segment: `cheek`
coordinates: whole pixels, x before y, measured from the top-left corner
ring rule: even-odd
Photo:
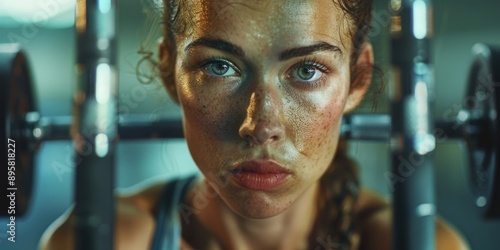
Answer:
[[[306,148],[319,150],[321,151],[317,153],[333,154],[335,149],[334,146],[335,145],[339,135],[338,131],[342,115],[342,105],[331,105],[326,107],[329,109],[322,110],[316,118],[312,120],[312,123],[309,127],[308,135],[304,135],[309,137],[309,145],[305,145]]]
[[[319,93],[318,96],[311,97],[309,102],[303,102],[309,105],[303,105],[295,111],[294,125],[296,144],[297,149],[304,155],[318,161],[324,160],[329,161],[334,154],[339,136],[339,128],[346,100],[346,94],[347,90],[343,89],[337,89],[336,91],[326,92],[334,94],[327,94]]]
[[[189,148],[194,159],[199,165],[204,162],[212,162],[218,158],[219,151],[216,151],[227,143],[236,140],[238,135],[238,120],[241,123],[242,116],[239,108],[241,104],[240,100],[231,99],[220,91],[215,90],[211,88],[205,88],[201,87],[201,81],[195,77],[184,77],[180,76],[177,81],[178,92],[183,114],[183,124],[184,134],[188,143]]]
[[[189,134],[194,133],[207,132],[212,131],[212,133],[216,131],[216,128],[222,125],[226,115],[230,112],[227,108],[229,106],[227,100],[216,93],[212,93],[206,89],[196,87],[202,84],[200,80],[195,77],[181,77],[178,78],[178,86],[179,96],[184,118],[185,133]]]

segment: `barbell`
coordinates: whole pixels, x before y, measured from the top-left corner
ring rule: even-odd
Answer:
[[[500,48],[477,43],[473,48],[474,59],[471,66],[464,104],[464,108],[458,115],[456,127],[462,126],[462,135],[467,145],[471,187],[476,200],[476,204],[482,211],[485,216],[490,217],[499,217],[500,215],[500,141],[500,120],[498,113],[500,102]]]
[[[23,215],[26,211],[29,205],[32,191],[33,175],[34,170],[33,163],[34,145],[30,143],[29,136],[20,133],[28,132],[17,128],[24,128],[25,115],[36,110],[31,81],[25,55],[19,52],[19,46],[10,44],[12,45],[0,45],[0,83],[1,87],[0,96],[0,128],[2,164],[0,175],[1,180],[0,183],[4,183],[1,188],[1,215],[6,216]]]
[[[0,45],[0,79],[1,83],[0,114],[1,150],[4,163],[15,162],[10,171],[8,167],[2,171],[2,182],[7,184],[1,191],[6,193],[2,197],[2,208],[8,208],[10,200],[5,198],[11,190],[16,192],[15,214],[21,216],[26,213],[30,203],[33,183],[34,167],[34,156],[43,141],[70,139],[70,129],[74,119],[70,116],[41,117],[37,111],[33,91],[33,87],[26,58],[18,45]],[[500,80],[500,50],[494,47],[478,44],[473,47],[474,59],[471,67],[464,106],[455,118],[437,122],[434,131],[437,136],[464,140],[467,146],[471,186],[478,206],[485,216],[492,217],[500,216],[500,175],[499,170],[500,150],[500,126],[496,111],[500,104],[499,88]],[[118,115],[118,135],[120,140],[183,138],[182,125],[181,121],[174,119],[167,119],[151,115]],[[352,140],[388,141],[390,137],[391,119],[388,114],[353,114],[344,116],[340,131],[341,135]],[[9,210],[1,209],[0,216],[9,216]]]

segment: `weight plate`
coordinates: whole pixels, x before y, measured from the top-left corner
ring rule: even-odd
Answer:
[[[0,136],[1,140],[0,149],[0,159],[2,159],[0,167],[0,183],[3,184],[0,191],[1,195],[0,216],[21,216],[25,214],[29,206],[31,198],[33,184],[34,166],[33,158],[34,148],[29,139],[29,135],[25,121],[26,112],[35,111],[35,101],[33,95],[33,89],[29,73],[25,55],[20,51],[20,46],[13,44],[0,44]]]
[[[466,92],[466,98],[464,102],[464,110],[468,117],[463,127],[463,134],[468,150],[468,157],[471,187],[474,195],[476,205],[480,208],[484,216],[489,217],[496,217],[500,216],[500,178],[499,174],[500,148],[500,120],[497,116],[497,113],[500,108],[500,80],[499,76],[500,72],[500,49],[482,44],[476,44],[473,48],[474,59],[470,71],[468,84]]]

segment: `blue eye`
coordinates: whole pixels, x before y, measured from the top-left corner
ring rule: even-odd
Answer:
[[[310,82],[312,82],[318,80],[323,74],[316,66],[312,65],[298,65],[294,70],[292,74],[293,77],[301,81]]]
[[[206,64],[204,68],[206,73],[209,75],[218,77],[237,76],[238,74],[234,68],[228,63],[223,61],[214,61]]]

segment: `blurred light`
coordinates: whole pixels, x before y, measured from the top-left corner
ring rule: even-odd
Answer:
[[[434,204],[429,203],[423,204],[422,204],[418,206],[417,205],[416,212],[419,217],[430,216],[435,214],[435,208]]]
[[[96,73],[96,98],[98,103],[101,104],[105,104],[109,101],[111,84],[111,70],[110,66],[106,63],[102,63],[97,66]]]
[[[427,29],[428,26],[427,21],[427,6],[424,0],[418,0],[413,3],[413,31],[415,38],[420,39],[422,39],[426,37],[428,32]]]
[[[462,123],[464,123],[468,120],[470,115],[468,111],[464,110],[460,110],[457,116],[458,121]]]
[[[107,50],[109,47],[109,39],[106,38],[102,38],[98,40],[97,45],[98,49],[101,50]]]
[[[33,131],[33,136],[37,139],[41,138],[43,134],[41,129],[39,128],[35,128]]]
[[[481,196],[479,197],[478,197],[476,201],[476,205],[479,207],[483,207],[487,205],[487,201],[485,197]]]
[[[106,134],[101,133],[97,135],[95,139],[95,144],[96,148],[95,149],[96,155],[102,158],[106,156],[108,154],[109,150],[109,146],[108,137]]]
[[[391,4],[392,9],[395,11],[399,11],[401,8],[402,4],[402,0],[391,0],[390,4]]]
[[[86,13],[86,0],[77,0],[76,13],[76,31],[80,33],[83,33],[86,29],[86,24],[87,20]]]
[[[428,93],[427,84],[423,81],[418,81],[415,86],[415,90],[414,96],[415,94],[415,99],[417,102],[417,110],[418,114],[425,115],[428,113],[428,104],[427,106],[428,98]]]
[[[431,134],[426,133],[421,131],[418,131],[414,138],[414,146],[415,150],[418,154],[423,155],[430,153],[430,152],[435,150],[436,145],[436,141],[435,137]]]
[[[98,0],[98,5],[99,11],[104,14],[105,14],[109,12],[111,8],[111,0]]]
[[[14,27],[26,25],[35,25],[40,27],[57,28],[65,28],[73,26],[75,15],[75,1],[73,0],[0,0],[1,4],[0,13],[0,26],[9,27]]]
[[[481,54],[482,55],[485,57],[489,58],[491,53],[490,54],[490,50],[486,45],[479,43],[473,45],[472,50],[473,55]]]
[[[391,19],[391,32],[393,33],[397,33],[401,32],[402,28],[401,20],[401,16],[392,16]]]

